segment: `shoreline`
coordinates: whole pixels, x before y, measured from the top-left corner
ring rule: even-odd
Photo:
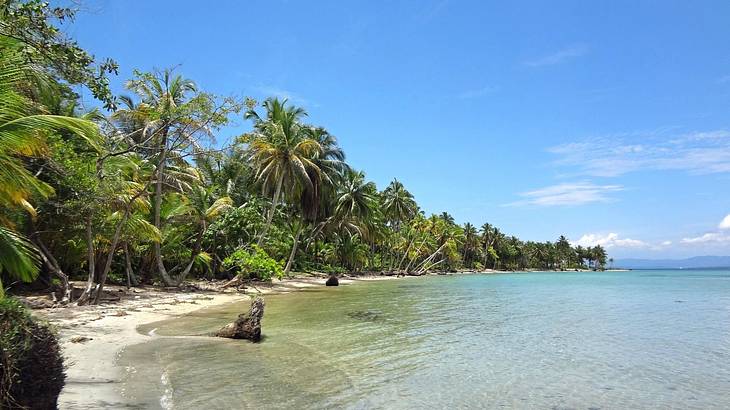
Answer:
[[[244,292],[233,289],[220,289],[218,282],[195,281],[194,292],[188,288],[172,289],[151,286],[127,289],[123,286],[109,285],[106,292],[112,295],[119,295],[119,299],[89,306],[32,310],[33,314],[50,322],[57,330],[65,361],[67,378],[59,399],[59,407],[65,409],[124,408],[127,404],[120,388],[125,370],[116,364],[118,356],[127,347],[146,342],[157,336],[141,334],[137,330],[139,326],[167,319],[178,318],[197,311],[226,304],[247,301],[258,295],[284,294],[324,286],[328,276],[296,276],[266,283],[247,284]],[[362,282],[404,279],[429,276],[518,273],[514,272],[488,269],[483,271],[434,272],[416,276],[400,275],[395,273],[387,275],[367,274],[360,276],[340,276],[339,284],[345,286]]]
[[[246,287],[246,294],[232,289],[224,291],[203,288],[193,292],[182,290],[171,291],[155,287],[131,288],[128,292],[124,286],[107,286],[109,293],[120,294],[120,299],[98,305],[64,308],[41,309],[31,311],[34,315],[48,321],[57,329],[67,375],[65,385],[59,397],[59,408],[70,409],[115,408],[127,408],[127,403],[120,387],[125,370],[117,364],[117,358],[127,347],[152,340],[156,336],[141,334],[136,330],[139,326],[167,319],[178,318],[190,313],[217,306],[250,300],[257,295],[284,294],[324,286],[326,278],[310,277],[296,277],[274,280],[271,284],[258,284]],[[350,285],[360,282],[403,279],[397,276],[365,276],[340,278],[340,285]]]

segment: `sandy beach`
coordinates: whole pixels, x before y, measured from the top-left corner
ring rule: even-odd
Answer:
[[[326,278],[310,277],[299,277],[289,279],[275,280],[270,284],[247,285],[245,293],[231,289],[222,292],[203,282],[196,283],[199,290],[188,292],[151,287],[127,289],[121,286],[108,286],[107,291],[112,295],[118,295],[120,299],[93,306],[45,309],[35,310],[34,314],[46,319],[57,327],[65,358],[67,378],[65,386],[59,398],[59,408],[70,409],[127,408],[120,384],[125,370],[116,365],[116,359],[125,347],[148,341],[155,336],[142,334],[137,331],[138,326],[166,319],[180,317],[192,312],[223,304],[245,301],[258,294],[281,294],[324,285]],[[364,276],[352,278],[340,278],[340,286],[365,281],[396,279],[396,276]]]

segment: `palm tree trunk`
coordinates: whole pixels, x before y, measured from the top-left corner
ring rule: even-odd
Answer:
[[[76,305],[81,305],[85,304],[89,297],[94,283],[96,262],[95,259],[95,253],[93,241],[92,222],[92,217],[88,216],[86,223],[86,231],[87,253],[88,276],[85,288]]]
[[[396,270],[400,271],[401,269],[401,267],[407,256],[415,239],[415,237],[410,240],[408,245],[405,251],[396,268]]]
[[[137,285],[137,281],[132,270],[131,259],[128,244],[125,240],[123,247],[125,258],[125,264],[127,284],[127,290],[133,285]]]
[[[98,284],[96,288],[96,292],[94,296],[93,303],[98,304],[101,298],[102,291],[113,261],[114,255],[120,239],[122,229],[130,213],[131,205],[131,200],[121,220],[117,226],[110,247],[106,262],[103,270],[100,275]]]
[[[426,239],[424,239],[417,249],[414,259],[410,260],[408,264],[405,269],[405,272],[408,273],[413,263],[418,257],[420,254],[422,248],[426,241]]]
[[[61,280],[62,286],[62,295],[61,304],[67,304],[71,298],[71,288],[69,282],[68,275],[65,274],[60,267],[57,261],[40,239],[37,236],[34,241],[41,252],[41,257],[47,268]]]
[[[196,243],[191,254],[191,258],[188,264],[175,281],[175,286],[180,286],[184,281],[191,270],[194,264],[195,259],[200,253],[202,247],[202,243],[203,237],[206,227],[204,223],[197,236]]]
[[[303,229],[300,228],[295,236],[293,246],[284,271],[284,276],[288,275],[293,264],[293,263],[297,249],[300,236]]]
[[[154,226],[161,231],[161,214],[162,192],[162,186],[164,174],[165,164],[167,153],[167,143],[168,131],[166,128],[162,133],[160,145],[160,156],[155,174],[155,190],[154,213]],[[156,241],[153,245],[155,258],[159,273],[166,286],[175,286],[175,283],[169,275],[164,264],[161,251],[161,242]]]
[[[283,173],[279,177],[273,198],[272,203],[267,219],[266,224],[257,241],[257,245],[260,246],[265,238],[272,222],[276,207],[277,206],[283,182]]]
[[[417,272],[421,271],[421,268],[425,266],[429,262],[444,248],[447,242],[444,242],[440,247],[427,258],[418,266],[416,270]]]

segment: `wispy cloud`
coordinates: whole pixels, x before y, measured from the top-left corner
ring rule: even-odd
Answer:
[[[720,84],[725,84],[730,83],[730,74],[726,75],[725,75],[717,79],[717,83]]]
[[[531,67],[539,67],[559,64],[584,55],[588,53],[589,49],[585,44],[576,44],[564,48],[550,54],[531,60],[525,62],[524,65]]]
[[[495,92],[498,88],[494,86],[484,86],[484,87],[467,90],[457,95],[457,98],[462,99],[473,99],[482,97]]]
[[[730,233],[726,231],[730,230],[730,213],[720,221],[717,227],[719,231],[715,231],[707,232],[699,236],[683,238],[680,242],[684,244],[699,244],[722,243],[726,243],[730,242]]]
[[[577,174],[606,177],[611,177],[642,170],[680,170],[695,174],[730,173],[730,130],[715,130],[704,132],[695,132],[676,135],[672,135],[664,131],[597,137],[552,147],[547,151],[558,156],[555,164],[566,167],[575,167]]]
[[[525,199],[507,204],[505,206],[525,206],[529,205],[538,206],[573,206],[599,202],[609,202],[614,200],[608,194],[623,190],[623,186],[619,185],[597,185],[587,181],[573,183],[563,183],[546,187],[536,190],[525,192],[519,195]]]
[[[574,246],[593,247],[599,245],[607,249],[618,247],[621,248],[648,248],[653,247],[649,244],[640,240],[628,238],[621,238],[619,234],[615,233],[602,234],[590,233],[584,235],[577,240],[571,242]]]
[[[698,244],[717,243],[721,243],[730,242],[730,235],[718,232],[711,232],[695,237],[689,237],[681,239],[681,243],[686,244]]]
[[[286,99],[293,104],[306,107],[319,107],[320,105],[316,102],[303,97],[299,94],[291,91],[268,85],[260,85],[254,87],[254,90],[265,97],[277,97],[281,99]]]

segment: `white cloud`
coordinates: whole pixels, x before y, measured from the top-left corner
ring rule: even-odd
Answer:
[[[575,246],[591,247],[599,245],[607,249],[618,247],[619,248],[648,248],[650,245],[640,240],[628,238],[622,238],[616,233],[609,233],[605,235],[592,233],[583,235],[580,239],[570,242]]]
[[[521,206],[525,205],[548,206],[575,205],[580,205],[598,202],[609,202],[613,200],[607,194],[623,190],[622,185],[596,185],[587,181],[573,183],[564,183],[550,186],[536,190],[526,192],[519,194],[526,199],[508,204],[506,206]]]
[[[660,243],[661,246],[670,246],[672,243],[672,241],[667,240]]]
[[[709,232],[697,237],[693,237],[683,238],[680,243],[687,244],[698,244],[715,243],[719,243],[730,242],[730,236],[726,235],[722,233],[714,232]]]
[[[728,216],[725,216],[718,226],[719,229],[724,230],[730,229],[730,214],[726,215]]]
[[[583,44],[577,44],[562,49],[551,54],[523,63],[527,66],[532,67],[537,67],[553,65],[561,63],[571,59],[585,55],[588,51],[588,47]]]
[[[475,89],[467,90],[457,95],[457,98],[462,99],[472,99],[482,97],[486,95],[490,94],[496,91],[498,87],[488,86]]]
[[[643,170],[673,170],[684,171],[694,174],[730,173],[730,130],[719,130],[671,135],[665,129],[652,132],[624,134],[592,138],[583,141],[569,143],[549,148],[548,152],[555,154],[558,158],[554,163],[559,166],[572,167],[576,168],[578,174],[606,177],[612,177]]]

